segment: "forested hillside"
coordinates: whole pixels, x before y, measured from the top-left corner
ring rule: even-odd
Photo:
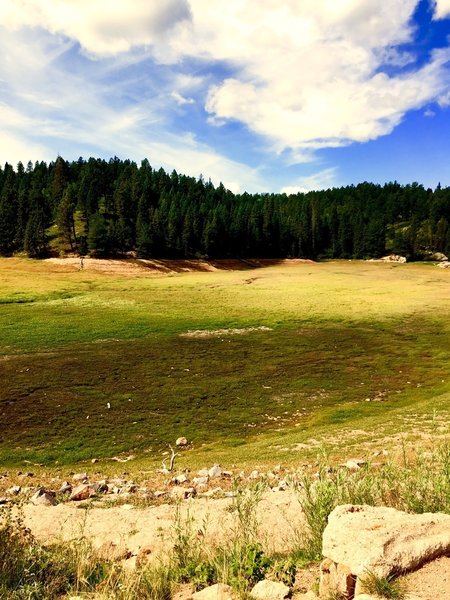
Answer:
[[[389,252],[402,254],[411,259],[420,259],[436,251],[448,253],[450,249],[450,188],[427,189],[416,183],[404,186],[392,182],[383,186],[367,183],[335,189],[291,195],[279,194],[234,194],[220,185],[216,188],[209,181],[153,169],[146,159],[139,165],[130,161],[93,159],[67,162],[59,156],[55,162],[0,167],[0,254],[5,255],[23,251],[33,258],[53,253],[75,252],[114,256],[134,251],[141,257],[210,257],[264,257],[361,258],[378,257]]]

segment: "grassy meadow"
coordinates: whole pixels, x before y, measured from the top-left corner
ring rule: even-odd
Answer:
[[[294,462],[317,453],[323,447],[346,456],[362,443],[375,448],[397,443],[402,435],[420,439],[434,432],[445,436],[450,404],[450,271],[425,264],[402,265],[352,261],[314,263],[284,262],[258,268],[159,273],[144,269],[106,273],[87,268],[80,272],[72,265],[17,258],[0,258],[0,464],[23,466],[25,461],[51,466],[135,453],[137,465],[160,465],[162,452],[182,434],[192,442],[177,463],[203,466],[217,462],[244,466]],[[184,336],[188,331],[254,328],[243,335]]]

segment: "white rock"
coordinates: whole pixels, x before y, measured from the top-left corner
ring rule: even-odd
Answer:
[[[201,477],[197,477],[193,478],[192,483],[196,486],[200,486],[207,485],[209,480],[209,478],[208,476],[205,476]]]
[[[284,584],[280,582],[275,582],[267,580],[262,580],[257,583],[253,588],[250,593],[251,598],[259,600],[283,600],[289,596],[290,592],[290,588]]]
[[[182,484],[188,481],[188,477],[183,473],[174,477],[172,480],[173,483],[178,484]]]
[[[220,466],[221,465],[215,464],[214,466],[210,468],[208,472],[208,476],[211,478],[220,478],[222,475],[222,470]]]
[[[450,515],[438,513],[410,514],[386,507],[343,505],[334,509],[328,518],[328,523],[323,535],[323,554],[329,562],[324,561],[328,574],[332,579],[334,573],[343,580],[350,575],[357,577],[355,593],[361,592],[361,581],[368,570],[382,578],[395,573],[407,572],[418,567],[424,563],[450,552]],[[328,585],[325,576],[321,578],[321,590]]]
[[[21,491],[21,486],[12,486],[12,487],[7,490],[6,490],[8,494],[15,496],[19,494]]]
[[[42,489],[40,489],[30,498],[30,502],[36,506],[53,506],[57,504],[55,497],[51,494]]]
[[[186,437],[178,437],[176,441],[176,446],[180,447],[184,447],[188,445],[188,441]]]
[[[88,477],[87,473],[78,473],[74,475],[73,475],[72,479],[75,481],[84,481],[88,479]]]

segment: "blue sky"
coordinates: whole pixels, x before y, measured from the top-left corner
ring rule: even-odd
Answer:
[[[402,183],[417,181],[427,186],[450,185],[450,0],[241,0],[0,0],[0,164],[55,159],[58,153],[67,159],[120,156],[138,161],[147,157],[153,166],[220,181],[233,191],[270,192],[318,189],[366,181],[381,182],[396,180]]]

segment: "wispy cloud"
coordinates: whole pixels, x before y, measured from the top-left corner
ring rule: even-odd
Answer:
[[[300,178],[293,184],[286,186],[281,189],[281,193],[286,193],[287,195],[299,193],[306,193],[310,191],[326,189],[339,186],[337,169],[335,167],[322,170]]]

